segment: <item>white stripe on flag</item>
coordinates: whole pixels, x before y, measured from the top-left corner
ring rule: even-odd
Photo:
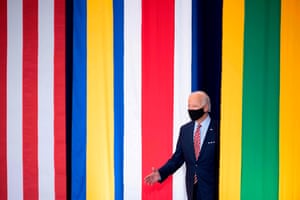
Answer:
[[[142,177],[142,160],[141,153],[142,155],[141,138],[141,66],[141,0],[129,0],[124,2],[124,75],[124,140],[124,199],[132,200],[133,199],[141,199]]]
[[[173,151],[175,151],[178,138],[180,126],[188,121],[187,108],[187,100],[189,95],[191,91],[191,38],[192,20],[191,22],[192,14],[192,0],[175,0],[175,39],[174,62],[174,105],[173,140]],[[180,200],[187,199],[186,195],[185,184],[185,164],[173,175],[173,200]]]
[[[8,31],[7,35],[8,39],[7,48],[7,163],[8,199],[23,199],[23,181],[22,140],[22,29],[22,0],[16,0],[12,1],[7,1],[8,23]]]
[[[54,85],[54,47],[54,4],[53,0],[39,0],[38,5],[38,76],[38,157],[39,199],[54,199],[54,126],[54,99],[53,95],[54,93],[53,89]]]

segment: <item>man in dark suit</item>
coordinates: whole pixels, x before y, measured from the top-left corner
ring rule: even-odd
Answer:
[[[145,177],[145,182],[150,185],[151,185],[157,182],[163,182],[168,176],[172,174],[185,163],[186,165],[186,189],[188,200],[213,200],[218,199],[218,181],[219,159],[219,133],[218,135],[219,128],[217,123],[211,119],[209,115],[210,109],[210,100],[207,94],[201,90],[190,94],[188,101],[188,110],[191,120],[192,120],[181,127],[176,149],[171,158],[159,169],[153,168],[151,173]]]

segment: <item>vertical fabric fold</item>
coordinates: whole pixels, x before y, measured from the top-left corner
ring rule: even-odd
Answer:
[[[172,155],[173,111],[173,98],[174,54],[174,13],[175,9],[174,5],[175,1],[171,0],[162,1],[156,0],[143,0],[142,3],[142,87],[142,164],[142,178],[151,172],[151,168],[160,166]],[[172,179],[170,178],[162,184],[157,184],[152,187],[142,184],[142,199],[150,198],[155,199],[172,199]]]
[[[242,99],[242,155],[241,188],[241,199],[278,199],[278,177],[279,155],[279,106],[280,50],[280,1],[256,0],[253,1],[245,0],[245,21],[244,44],[243,90]]]
[[[23,133],[22,142],[23,152],[23,177],[24,191],[23,197],[25,200],[30,199],[34,200],[39,198],[38,187],[39,182],[38,177],[38,0],[23,0],[23,62],[22,87],[23,91],[22,95],[23,111],[22,129]]]
[[[300,82],[299,75],[300,77],[300,62],[299,58],[300,52],[300,30],[299,26],[300,16],[299,9],[300,11],[300,2],[296,0],[281,0],[281,35],[280,69],[280,125],[279,123],[280,131],[280,141],[279,146],[280,152],[279,179],[279,199],[283,200],[288,199],[295,200],[300,198],[299,184],[300,174],[298,166],[300,165],[300,137],[299,132],[300,128],[299,117],[300,108],[299,104],[300,100],[299,90]]]
[[[87,128],[86,115],[86,97],[87,93],[86,89],[87,73],[86,59],[87,61],[86,26],[86,0],[74,0],[73,27],[73,61],[72,106],[72,128],[71,143],[72,147],[71,152],[71,167],[72,165],[71,174],[71,199],[86,199],[86,139]]]
[[[7,147],[6,143],[7,139],[7,115],[6,117],[7,109],[7,1],[1,1],[0,6],[0,26],[2,30],[0,33],[0,161],[1,159],[0,166],[0,178],[1,176],[0,185],[0,199],[7,199]]]
[[[142,186],[141,181],[143,180],[142,173],[142,145],[141,122],[141,114],[142,116],[141,106],[142,96],[141,98],[142,88],[141,84],[142,82],[141,75],[142,71],[141,54],[141,24],[142,26],[141,17],[141,8],[142,10],[141,0],[132,0],[128,1],[124,1],[124,167],[123,171],[124,175],[124,200],[141,199],[142,193]]]
[[[233,0],[226,0],[223,5],[223,25],[222,64],[221,102],[220,131],[220,138],[221,142],[220,151],[220,167],[219,190],[219,198],[222,200],[240,200],[241,157],[242,119],[242,86],[243,66],[244,16],[244,2],[242,1],[237,2]]]
[[[113,107],[114,103],[113,92],[113,75],[114,71],[113,66],[113,5],[112,0],[98,0],[94,1],[87,1],[87,147],[86,152],[87,164],[86,162],[87,174],[87,199],[114,199],[114,122]]]
[[[114,73],[113,81],[114,107],[114,168],[114,188],[115,200],[123,200],[123,186],[124,178],[123,171],[124,149],[124,86],[124,25],[124,0],[113,0],[113,43]]]
[[[189,95],[191,91],[192,77],[191,79],[192,47],[192,0],[175,0],[175,19],[174,52],[174,77],[173,114],[173,152],[175,151],[177,142],[179,135],[180,130],[180,126],[185,123],[189,120],[186,108],[187,100]],[[179,169],[173,174],[172,195],[174,200],[180,200],[187,199],[186,191],[185,186],[185,164]]]

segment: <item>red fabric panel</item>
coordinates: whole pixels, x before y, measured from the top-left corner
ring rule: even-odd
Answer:
[[[38,199],[38,137],[37,112],[38,114],[38,93],[37,95],[38,68],[37,66],[38,62],[38,1],[36,0],[23,0],[23,178],[24,200],[34,200]]]
[[[143,0],[142,3],[142,178],[151,172],[151,166],[158,167],[165,163],[172,153],[173,127],[173,93],[174,65],[174,8],[175,4],[174,0]],[[163,199],[165,200],[172,199],[172,179],[170,178],[162,184],[157,184],[153,186],[148,186],[143,183],[142,188],[142,199],[160,200]]]
[[[0,199],[7,199],[7,147],[6,143],[7,139],[6,134],[7,136],[7,117],[6,119],[7,105],[7,1],[3,0],[0,4],[0,25],[1,29],[0,34],[0,178]]]
[[[66,199],[66,135],[66,124],[65,101],[65,38],[65,1],[55,0],[54,4],[54,69],[54,145],[55,173],[55,199]]]

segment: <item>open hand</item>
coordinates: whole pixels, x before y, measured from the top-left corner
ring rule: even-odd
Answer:
[[[156,168],[152,167],[152,173],[151,173],[144,178],[145,183],[149,185],[152,185],[160,180],[161,180],[161,178],[159,172]]]

